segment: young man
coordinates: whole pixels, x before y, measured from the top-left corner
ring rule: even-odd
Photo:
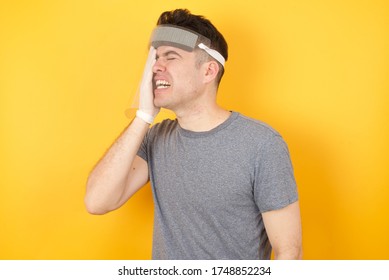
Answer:
[[[207,19],[191,14],[186,10],[175,10],[161,15],[152,36],[150,50],[141,84],[139,109],[135,118],[95,167],[88,179],[85,201],[88,211],[93,214],[104,214],[121,206],[138,190],[150,180],[152,186],[155,209],[155,220],[153,242],[153,259],[269,259],[273,247],[275,259],[301,259],[301,229],[297,190],[287,147],[279,134],[264,123],[246,117],[238,113],[225,110],[216,103],[216,95],[219,83],[224,71],[224,63],[227,58],[227,44],[223,37]],[[149,128],[161,107],[174,111],[177,119],[164,121]]]

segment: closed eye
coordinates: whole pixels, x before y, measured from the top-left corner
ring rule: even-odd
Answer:
[[[181,57],[177,52],[170,50],[163,54],[163,56],[165,56],[167,60],[173,60],[178,58]]]
[[[171,50],[169,50],[165,52],[160,55],[157,55],[156,58],[157,60],[161,58],[165,59],[164,60],[170,61],[183,57],[175,51]]]

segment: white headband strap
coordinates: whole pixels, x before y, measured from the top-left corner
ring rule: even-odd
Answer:
[[[215,59],[224,67],[225,61],[224,57],[217,51],[213,49],[211,49],[202,43],[201,43],[197,46],[201,49],[202,49],[209,54],[209,55]]]

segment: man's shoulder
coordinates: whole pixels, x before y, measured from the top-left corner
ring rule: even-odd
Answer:
[[[255,134],[262,137],[269,137],[280,136],[279,132],[267,123],[261,120],[250,117],[247,116],[240,113],[237,113],[236,123],[238,128],[244,130],[246,133]]]

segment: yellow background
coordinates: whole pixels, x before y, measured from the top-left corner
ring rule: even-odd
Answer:
[[[221,105],[269,123],[281,133],[289,145],[299,189],[302,213],[304,254],[305,259],[389,259],[389,126],[388,122],[389,96],[389,3],[385,0],[295,0],[212,1],[208,0],[172,1],[93,0],[87,1],[2,1],[0,5],[0,244],[0,259],[150,259],[153,213],[150,187],[146,186],[122,208],[105,216],[88,215],[83,204],[86,179],[91,168],[129,122],[124,113],[136,91],[147,53],[148,38],[160,13],[166,10],[185,7],[212,20],[229,42],[230,57],[218,96]],[[169,112],[163,111],[157,120],[174,116]]]

